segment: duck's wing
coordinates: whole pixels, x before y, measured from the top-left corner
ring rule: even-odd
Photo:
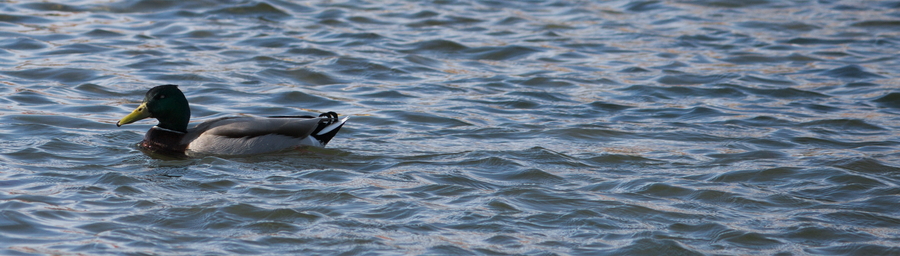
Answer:
[[[229,118],[219,119],[203,123],[197,126],[198,129],[205,129],[201,134],[208,135],[213,135],[231,138],[240,138],[255,137],[274,134],[298,138],[303,138],[308,136],[314,132],[318,126],[321,118],[271,118],[249,117],[239,117],[235,118]]]

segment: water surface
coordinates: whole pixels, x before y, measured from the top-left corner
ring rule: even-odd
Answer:
[[[0,4],[0,254],[21,255],[66,254],[110,255],[195,254],[491,255],[516,254],[601,255],[806,254],[833,255],[900,255],[900,82],[900,3],[893,1],[336,1],[83,1],[14,1]],[[114,123],[137,105],[147,89],[160,84],[179,84],[191,103],[194,122],[231,115],[302,115],[333,111],[352,118],[328,147],[245,157],[208,157],[179,161],[155,159],[141,153],[135,146],[153,121],[118,127]]]

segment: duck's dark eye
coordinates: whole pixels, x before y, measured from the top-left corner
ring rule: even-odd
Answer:
[[[167,96],[163,95],[159,95],[158,94],[157,99],[163,99]]]

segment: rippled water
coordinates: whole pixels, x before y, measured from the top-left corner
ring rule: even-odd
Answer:
[[[789,254],[880,255],[900,254],[900,58],[900,1],[737,1],[715,0],[653,1],[236,1],[84,1],[0,1],[0,245],[0,254],[344,254],[545,254],[600,255]],[[230,115],[298,115],[334,111],[352,118],[328,147],[248,157],[159,160],[142,154],[135,146],[153,121],[117,128],[114,123],[136,106],[147,89],[158,84],[179,84],[192,104],[194,122]]]

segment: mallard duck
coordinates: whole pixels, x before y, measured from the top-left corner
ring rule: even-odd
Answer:
[[[146,152],[167,156],[224,155],[243,155],[267,153],[303,146],[324,147],[337,133],[348,118],[339,119],[336,113],[330,112],[315,116],[232,117],[224,117],[203,122],[189,129],[190,109],[187,99],[177,85],[160,85],[149,90],[140,106],[116,123],[118,127],[147,118],[155,118],[160,122],[148,131],[138,146]]]

